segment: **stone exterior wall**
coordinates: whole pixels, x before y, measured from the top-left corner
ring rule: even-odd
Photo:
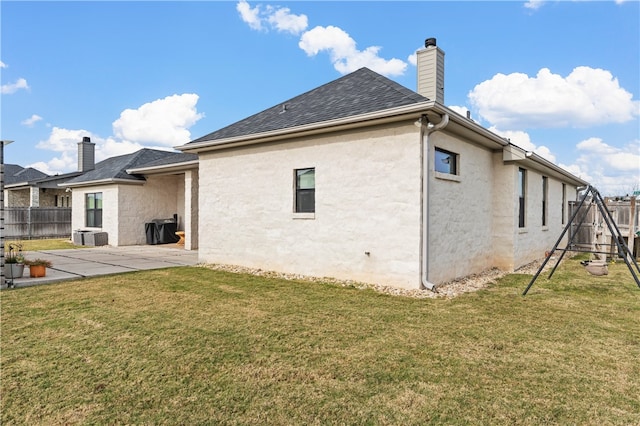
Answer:
[[[108,233],[108,240],[110,245],[118,246],[118,185],[103,185],[85,188],[74,188],[72,192],[72,231],[83,230],[103,231]],[[86,194],[90,193],[102,193],[103,207],[103,223],[101,228],[91,228],[86,226],[86,219],[85,204]]]
[[[545,256],[545,252],[552,249],[566,225],[562,218],[562,181],[548,176],[548,193],[547,222],[546,226],[542,226],[542,178],[544,173],[524,167],[527,171],[526,188],[526,217],[525,228],[518,228],[517,220],[518,216],[517,203],[515,213],[515,222],[513,264],[513,268],[517,268]],[[576,200],[576,187],[567,183],[566,188],[567,201]],[[517,181],[518,165],[504,165],[514,169],[513,173]],[[517,192],[513,194],[513,199],[517,201]],[[561,246],[565,247],[566,236]],[[568,210],[565,206],[565,216]]]
[[[444,132],[436,132],[431,135],[429,143],[429,223],[429,281],[436,284],[474,273],[479,273],[493,266],[492,246],[493,196],[494,194],[492,152],[487,149],[467,143]],[[434,151],[435,147],[458,154],[458,172],[457,176],[438,173],[434,171]]]
[[[71,193],[65,191],[65,189],[46,188],[46,190],[35,188],[12,190],[5,190],[5,207],[71,207]]]
[[[199,227],[199,257],[202,262],[233,264],[314,276],[324,276],[387,284],[403,288],[420,288],[420,247],[421,161],[419,131],[412,121],[363,131],[353,131],[289,142],[200,154]],[[315,167],[315,214],[294,214],[294,169]]]
[[[22,189],[20,190],[5,190],[5,207],[29,207],[31,198],[30,189]]]
[[[184,206],[178,204],[180,184],[183,180],[182,174],[175,176],[149,176],[146,183],[140,186],[136,185],[120,185],[119,194],[119,210],[118,245],[131,245],[146,244],[145,224],[155,219],[170,219],[176,212],[182,219],[184,214]]]
[[[150,176],[144,185],[120,184],[103,185],[86,188],[73,188],[72,230],[100,230],[108,233],[109,245],[116,246],[146,244],[145,224],[153,219],[172,218],[174,213],[178,213],[179,217],[184,217],[184,203],[180,204],[178,199],[184,200],[184,195],[179,195],[180,185],[184,186],[184,175],[173,175],[169,176]],[[86,227],[84,202],[86,193],[102,192],[103,200],[103,228],[90,228]]]
[[[410,289],[420,287],[421,257],[421,159],[419,131],[412,122],[318,137],[200,154],[199,251],[201,261],[236,265],[299,274],[350,279]],[[518,228],[518,161],[504,161],[502,150],[492,150],[465,141],[445,131],[437,131],[429,137],[429,187],[428,280],[437,284],[496,267],[508,271],[540,258],[552,247],[562,231],[562,181],[550,176],[548,180],[548,224],[542,227],[542,174],[534,170],[527,171],[527,228]],[[316,169],[316,210],[314,214],[294,214],[294,170],[309,167]],[[434,151],[436,147],[457,154],[458,175],[434,172]],[[575,186],[566,184],[567,202],[575,197]]]

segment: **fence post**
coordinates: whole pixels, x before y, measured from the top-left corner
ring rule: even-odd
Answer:
[[[635,225],[636,221],[635,219],[636,213],[636,199],[633,195],[630,199],[630,207],[629,222],[628,243],[627,245],[632,256],[634,256]]]
[[[27,227],[28,231],[28,240],[31,240],[32,238],[32,206],[28,207]]]

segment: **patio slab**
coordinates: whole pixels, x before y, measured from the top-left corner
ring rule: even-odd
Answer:
[[[91,248],[35,251],[29,252],[28,257],[32,259],[39,258],[50,260],[54,266],[47,268],[47,276],[39,278],[29,278],[29,267],[25,267],[23,278],[13,279],[14,287],[23,287],[79,279],[88,277],[144,270],[151,270],[172,267],[196,265],[198,261],[198,251],[186,250],[170,245],[145,245],[137,246],[116,247],[106,246]]]

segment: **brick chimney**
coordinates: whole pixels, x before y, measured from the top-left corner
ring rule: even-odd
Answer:
[[[436,38],[427,38],[425,41],[425,48],[417,51],[417,92],[426,97],[439,103],[444,104],[444,51],[437,47],[436,42]]]
[[[83,137],[83,141],[78,143],[78,171],[84,172],[95,169],[95,144],[91,142],[90,137]]]

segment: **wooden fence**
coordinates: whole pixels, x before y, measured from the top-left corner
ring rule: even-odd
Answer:
[[[27,239],[60,238],[71,238],[71,208],[14,207],[6,207],[4,211],[5,216],[4,233],[6,239]]]

